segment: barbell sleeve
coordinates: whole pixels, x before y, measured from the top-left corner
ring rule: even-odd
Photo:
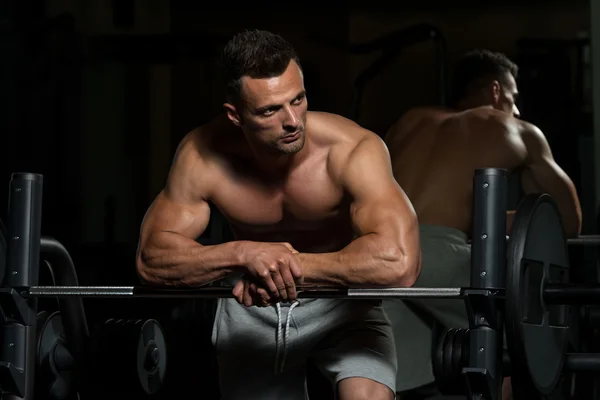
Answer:
[[[543,295],[544,301],[549,304],[575,305],[590,304],[600,304],[600,285],[594,284],[585,285],[563,284],[549,284],[544,288]]]
[[[567,238],[567,245],[578,246],[600,246],[600,235],[581,235],[574,238]],[[510,235],[506,235],[506,240],[510,240]],[[472,240],[468,239],[467,243],[472,244]]]
[[[98,298],[121,298],[125,297],[140,298],[225,298],[232,297],[232,287],[216,286],[208,286],[200,288],[180,288],[176,289],[145,286],[32,286],[22,294],[34,297],[75,297]],[[348,298],[371,299],[394,298],[434,298],[459,299],[464,298],[462,288],[359,288],[355,289],[330,287],[297,287],[298,298]]]
[[[568,245],[585,246],[599,246],[600,244],[600,235],[582,235],[575,238],[571,238],[567,239],[567,241]]]
[[[579,372],[600,371],[600,353],[566,353],[565,358],[564,369],[569,372]]]

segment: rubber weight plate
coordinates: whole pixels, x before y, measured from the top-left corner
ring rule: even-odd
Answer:
[[[566,323],[567,306],[547,306],[544,302],[542,296],[544,286],[549,283],[561,283],[568,282],[568,250],[563,228],[556,204],[549,195],[527,195],[519,205],[514,218],[507,250],[506,311],[505,315],[507,342],[511,359],[513,392],[517,399],[535,399],[551,393],[558,383],[561,376],[568,340]]]
[[[35,397],[41,399],[63,400],[68,398],[72,395],[73,387],[73,368],[74,364],[73,359],[66,346],[64,335],[64,330],[60,312],[56,312],[50,313],[45,310],[37,314],[37,349],[36,362]]]
[[[134,394],[151,395],[157,393],[164,381],[166,372],[167,353],[165,339],[160,324],[155,320],[110,319],[96,326],[91,336],[90,380],[89,385],[94,388],[95,394],[102,393]]]
[[[456,329],[452,328],[447,330],[441,335],[433,355],[433,369],[437,387],[441,394],[448,395],[465,395],[465,383],[462,374],[462,369],[468,361],[468,346],[469,344],[468,329]]]

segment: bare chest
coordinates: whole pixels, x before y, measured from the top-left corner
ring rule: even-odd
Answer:
[[[285,241],[301,247],[314,249],[316,243],[324,244],[329,242],[331,246],[340,239],[345,240],[352,235],[349,212],[349,203],[345,197],[344,190],[331,179],[324,165],[300,169],[292,174],[283,182],[274,182],[262,179],[256,174],[238,174],[224,179],[214,193],[212,201],[228,220],[237,239],[270,241]]]

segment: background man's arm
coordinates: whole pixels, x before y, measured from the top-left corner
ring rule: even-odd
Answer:
[[[241,242],[234,242],[211,246],[202,246],[195,241],[206,229],[210,216],[210,208],[205,198],[208,193],[210,171],[203,171],[205,165],[192,147],[182,145],[176,155],[164,189],[157,197],[147,212],[142,223],[136,261],[138,274],[143,282],[158,285],[189,286],[200,286],[222,278],[233,271],[240,264],[238,248]]]
[[[522,133],[522,139],[527,150],[527,159],[522,169],[521,178],[522,186],[525,194],[536,193],[548,193],[556,200],[567,236],[572,237],[578,236],[581,232],[582,218],[581,206],[575,186],[569,177],[554,160],[549,144],[541,131],[531,124],[526,124]]]
[[[297,256],[302,266],[305,284],[340,285],[351,287],[408,287],[413,285],[420,272],[421,260],[418,224],[415,212],[407,197],[393,178],[388,151],[383,142],[374,135],[369,135],[349,155],[340,176],[341,183],[352,198],[351,215],[354,227],[358,237],[341,251],[322,254],[301,253]]]

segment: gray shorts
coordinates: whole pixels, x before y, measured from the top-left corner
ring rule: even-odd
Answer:
[[[396,387],[398,392],[414,389],[434,381],[431,359],[435,327],[452,328],[468,328],[469,324],[464,300],[430,299],[400,300],[396,299],[385,299],[383,306],[392,324],[398,360],[398,373]],[[469,287],[470,281],[471,247],[468,243],[466,234],[458,230],[446,227],[422,224],[420,228],[420,235],[422,254],[422,272],[414,287]]]
[[[378,301],[327,299],[300,299],[295,306],[288,304],[263,308],[241,306],[233,299],[219,299],[212,336],[219,367],[220,388],[223,400],[236,399],[269,399],[303,400],[307,398],[306,387],[306,365],[308,360],[315,364],[332,384],[334,389],[341,380],[353,377],[367,378],[385,385],[395,392],[397,366],[391,325]]]

